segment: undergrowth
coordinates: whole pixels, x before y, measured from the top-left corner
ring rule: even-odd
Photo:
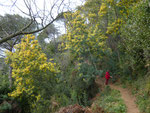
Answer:
[[[143,77],[139,77],[136,81],[133,81],[133,82],[129,84],[130,83],[126,83],[127,86],[127,84],[130,85],[131,89],[132,89],[132,93],[135,95],[137,100],[136,101],[137,104],[140,110],[140,112],[145,113],[150,113],[150,77],[146,77],[147,76]]]
[[[126,113],[127,109],[122,98],[121,97],[120,91],[112,89],[108,86],[104,89],[104,92],[100,95],[102,96],[99,96],[95,103],[97,105],[103,108],[105,112],[114,113]]]

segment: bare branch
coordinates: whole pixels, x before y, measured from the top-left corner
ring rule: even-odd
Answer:
[[[31,22],[26,26],[19,31],[13,34],[9,35],[5,38],[3,38],[0,40],[0,44],[4,43],[2,42],[6,42],[6,41],[11,39],[14,38],[14,37],[20,35],[24,35],[22,34],[24,30],[25,30],[29,27],[30,27],[33,22],[31,19]]]
[[[58,12],[56,13],[59,13],[59,10],[62,5],[64,1],[65,0],[62,0],[59,6],[58,7]]]
[[[32,21],[20,30],[11,32],[9,34],[8,30],[9,28],[2,30],[4,31],[8,31],[4,33],[3,32],[4,36],[0,36],[0,45],[5,42],[11,39],[14,41],[15,41],[14,39],[17,38],[16,36],[28,34],[31,34],[36,33],[46,28],[60,17],[61,17],[61,13],[62,15],[65,9],[65,11],[69,10],[69,6],[71,1],[70,0],[66,0],[66,1],[70,3],[66,3],[65,0],[44,0],[42,2],[42,3],[37,0],[22,0],[21,5],[20,6],[20,2],[21,0],[11,0],[12,4],[13,4],[12,6],[16,11],[16,7],[18,11],[19,11],[24,15],[28,17],[30,17],[31,20]],[[37,25],[35,30],[27,31],[30,26],[34,24],[35,25]],[[22,4],[23,8],[21,6]],[[25,7],[25,11],[24,9]],[[40,3],[42,4],[39,4]]]
[[[33,34],[42,30],[46,28],[59,18],[59,16],[57,17],[50,22],[50,23],[43,27],[39,29],[32,31],[28,32],[24,32],[24,30],[28,28],[32,23],[34,21],[30,21],[32,22],[19,31],[4,38],[0,40],[0,44],[2,44],[2,43],[7,41],[19,35],[32,34]]]
[[[18,0],[15,0],[15,3],[14,1],[11,7],[11,9],[14,5],[15,7],[15,5],[17,1]]]

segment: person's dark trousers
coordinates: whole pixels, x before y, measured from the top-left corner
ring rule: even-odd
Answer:
[[[110,79],[106,79],[105,84],[106,85],[108,85],[108,80]]]

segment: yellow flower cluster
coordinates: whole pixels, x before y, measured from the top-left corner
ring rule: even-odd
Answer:
[[[116,33],[118,32],[120,27],[122,24],[123,20],[119,18],[116,20],[116,21],[109,25],[109,27],[107,27],[107,33],[106,31],[107,34]]]
[[[105,47],[105,42],[107,38],[106,36],[102,35],[102,33],[100,29],[99,28],[99,24],[96,24],[96,26],[91,26],[89,27],[87,23],[86,25],[86,20],[83,15],[82,17],[80,13],[81,12],[77,12],[67,15],[66,16],[67,19],[70,18],[69,24],[67,24],[67,33],[64,37],[65,42],[61,44],[61,46],[65,46],[65,49],[68,49],[72,51],[75,55],[79,55],[89,52],[87,51],[93,52],[94,55],[99,56],[98,52],[96,51],[100,50]],[[88,17],[92,18],[96,17],[96,14],[92,13],[94,14],[89,14]],[[102,7],[103,8],[105,8],[104,3]]]
[[[112,5],[114,4],[114,0],[106,0],[106,2]]]
[[[101,17],[104,16],[107,12],[107,7],[106,3],[102,3],[100,9],[98,13],[100,17],[101,15]]]
[[[15,52],[7,52],[6,62],[10,64],[11,65],[13,69],[12,72],[12,76],[14,79],[14,85],[16,86],[15,90],[11,93],[10,92],[9,96],[16,97],[20,96],[24,93],[37,97],[37,100],[41,97],[33,94],[32,94],[36,88],[36,86],[34,86],[35,78],[42,76],[47,77],[47,72],[52,73],[51,76],[55,75],[56,70],[55,68],[56,64],[54,63],[48,62],[46,56],[42,51],[39,45],[37,40],[35,40],[35,36],[31,35],[26,35],[25,38],[22,39],[21,43],[16,46],[15,47]]]
[[[63,49],[71,49],[77,52],[78,52],[82,49],[81,47],[81,43],[83,43],[85,39],[85,37],[84,33],[87,33],[87,31],[85,23],[85,19],[81,16],[79,11],[75,12],[71,14],[65,15],[67,19],[70,18],[75,18],[70,20],[68,25],[67,28],[68,28],[67,31],[67,35],[65,37],[66,42],[61,44],[61,46],[62,46],[66,47]]]

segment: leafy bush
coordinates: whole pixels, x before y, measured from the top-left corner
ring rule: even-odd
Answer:
[[[150,28],[149,30],[150,24],[150,18],[149,13],[150,15],[150,9],[148,0],[145,1],[142,1],[134,5],[129,11],[129,18],[127,19],[125,24],[123,25],[122,30],[121,36],[124,37],[121,42],[122,50],[121,50],[124,54],[122,57],[123,61],[120,66],[121,66],[124,72],[127,69],[128,72],[130,69],[130,74],[127,76],[131,75],[134,80],[137,76],[144,75],[147,73],[147,69],[144,67],[149,67],[150,62],[149,51],[150,51],[149,47],[150,39],[149,41],[150,33]],[[127,68],[123,68],[125,67],[125,64]]]
[[[121,78],[123,82],[128,84],[131,85],[132,91],[137,97],[137,103],[142,113],[149,113],[150,111],[149,105],[150,101],[150,78],[149,80],[150,72],[150,59],[149,55],[150,47],[149,49],[150,39],[149,41],[150,33],[150,12],[149,1],[147,0],[143,1],[141,1],[133,6],[129,11],[129,17],[126,21],[122,28],[122,32],[121,36],[124,37],[120,45],[121,48],[120,49],[124,54],[123,56],[122,54],[121,62],[120,66],[122,70],[121,72],[123,76]]]
[[[15,100],[14,100],[8,96],[8,92],[9,93],[13,90],[9,88],[8,75],[5,75],[1,74],[0,77],[0,113],[7,113],[13,111],[13,105],[15,102]],[[15,113],[15,110],[14,111]]]
[[[93,65],[89,65],[86,63],[82,63],[79,67],[79,69],[76,75],[75,77],[74,75],[73,81],[74,79],[73,84],[73,88],[77,93],[79,105],[80,104],[85,106],[90,105],[90,103],[89,99],[94,97],[97,93],[99,90],[98,91],[98,87],[95,83],[95,79],[97,74],[97,72],[94,66]]]
[[[104,110],[104,111],[112,113],[126,113],[127,109],[122,99],[121,98],[120,92],[117,90],[111,90],[109,86],[107,86],[104,90],[104,91],[98,99],[97,98],[96,104],[103,108]]]
[[[50,95],[51,97],[53,93],[54,83],[56,82],[55,79],[56,72],[57,68],[56,69],[56,64],[51,61],[52,59],[49,61],[48,61],[46,56],[42,51],[40,46],[39,45],[37,40],[35,40],[35,36],[31,35],[26,35],[26,37],[22,39],[21,43],[15,46],[15,52],[7,52],[6,62],[11,65],[13,69],[12,72],[12,77],[14,80],[14,87],[13,91],[8,94],[8,95],[16,100],[17,100],[22,108],[22,111],[27,113],[36,106],[37,102],[44,104],[43,100],[50,100]]]
[[[150,88],[149,90],[150,77],[146,76],[148,77],[138,77],[138,79],[130,84],[132,87],[132,92],[137,98],[136,103],[137,103],[139,108],[142,113],[149,113],[150,111],[149,105],[150,101]]]

